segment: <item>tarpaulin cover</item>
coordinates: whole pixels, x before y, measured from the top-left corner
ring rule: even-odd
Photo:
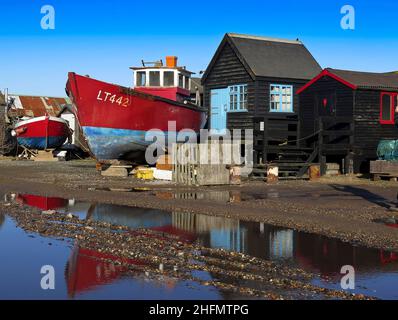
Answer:
[[[398,161],[398,140],[381,140],[379,143],[377,151],[377,155],[381,161],[382,160]]]

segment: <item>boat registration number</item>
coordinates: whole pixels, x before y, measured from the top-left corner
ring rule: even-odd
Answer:
[[[97,96],[97,100],[100,101],[105,102],[109,102],[114,104],[118,104],[120,106],[124,107],[128,107],[130,104],[130,99],[126,97],[120,96],[115,95],[117,94],[112,94],[112,93],[100,90],[99,91]]]

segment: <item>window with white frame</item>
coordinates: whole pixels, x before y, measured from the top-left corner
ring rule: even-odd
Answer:
[[[146,86],[146,72],[144,71],[140,71],[136,72],[136,86],[140,86],[141,87]]]
[[[247,85],[235,85],[229,87],[229,94],[230,98],[229,105],[229,111],[233,112],[236,111],[246,111],[247,109],[248,96],[247,91]]]
[[[174,72],[172,71],[164,71],[163,82],[163,86],[168,87],[173,87],[174,85]]]
[[[160,86],[160,72],[158,71],[149,71],[149,86]]]
[[[270,112],[293,112],[293,86],[289,85],[271,84],[270,89]]]

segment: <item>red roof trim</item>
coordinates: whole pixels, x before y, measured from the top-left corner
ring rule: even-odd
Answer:
[[[320,79],[326,76],[328,76],[336,80],[354,90],[358,88],[357,87],[356,85],[352,84],[345,80],[339,77],[328,70],[326,69],[324,69],[320,74],[311,80],[297,91],[297,94],[300,94]]]

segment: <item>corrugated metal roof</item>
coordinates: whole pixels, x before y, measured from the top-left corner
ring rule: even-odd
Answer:
[[[62,109],[64,104],[69,104],[70,100],[67,98],[56,97],[36,96],[21,95],[15,94],[10,94],[9,96],[13,101],[11,108],[9,112],[10,116],[16,116],[37,117],[47,115],[53,116],[57,116]]]

